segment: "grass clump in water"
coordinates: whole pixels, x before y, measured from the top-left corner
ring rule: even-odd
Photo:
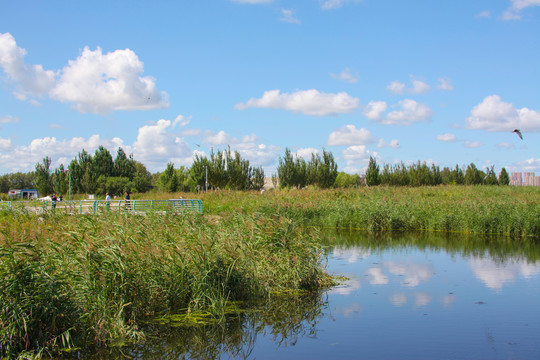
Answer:
[[[123,338],[137,340],[145,338],[140,325],[153,317],[185,310],[193,314],[203,311],[217,318],[222,317],[231,301],[270,297],[273,292],[296,289],[317,289],[329,283],[322,265],[322,251],[317,233],[307,234],[291,221],[279,216],[263,217],[256,214],[232,214],[227,216],[171,215],[127,216],[119,214],[100,216],[56,216],[40,217],[6,212],[0,215],[0,319],[0,357],[12,358],[24,351],[50,351],[83,343],[106,344],[113,339]]]

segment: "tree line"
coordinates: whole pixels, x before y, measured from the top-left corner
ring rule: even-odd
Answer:
[[[429,166],[424,162],[418,162],[408,166],[403,163],[392,165],[385,164],[381,170],[375,159],[370,157],[365,179],[366,185],[371,186],[381,185],[394,186],[424,186],[447,185],[509,185],[510,179],[507,171],[504,167],[497,176],[494,170],[494,166],[487,168],[485,172],[478,169],[474,163],[469,164],[464,170],[457,165],[452,169],[446,167],[441,170],[439,166],[433,164]]]
[[[196,153],[193,163],[190,167],[181,166],[176,169],[173,162],[169,162],[164,171],[151,174],[142,163],[129,156],[119,146],[115,159],[104,146],[100,146],[93,155],[83,149],[70,163],[66,170],[62,164],[56,169],[51,169],[51,158],[47,156],[40,162],[35,165],[35,170],[27,173],[17,172],[0,176],[0,193],[7,193],[9,189],[36,188],[40,194],[49,194],[68,195],[69,183],[71,179],[71,192],[103,195],[107,192],[112,196],[120,195],[125,192],[146,192],[153,188],[163,192],[189,191],[193,192],[207,189],[260,190],[265,186],[265,174],[263,168],[251,166],[249,160],[243,158],[239,152],[230,149],[211,151],[209,158]],[[272,175],[272,181],[275,187],[300,189],[309,186],[320,188],[369,186],[384,185],[388,186],[467,185],[509,185],[509,175],[504,167],[497,176],[492,165],[484,171],[480,170],[472,163],[466,167],[445,168],[441,169],[437,165],[418,162],[408,165],[401,163],[393,165],[385,164],[381,168],[372,156],[364,178],[357,174],[353,175],[338,171],[338,166],[331,152],[323,149],[322,154],[313,153],[309,161],[292,153],[290,149],[286,148],[283,156],[278,159],[277,173]]]

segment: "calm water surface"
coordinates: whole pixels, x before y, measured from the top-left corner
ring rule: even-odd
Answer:
[[[540,245],[532,241],[514,242],[507,239],[483,239],[476,237],[433,235],[400,235],[382,238],[371,238],[362,233],[328,234],[327,257],[329,271],[349,278],[342,285],[325,292],[302,297],[292,297],[286,301],[266,304],[253,313],[249,312],[231,319],[223,326],[209,326],[189,329],[176,327],[153,338],[145,345],[123,350],[124,354],[142,359],[179,358],[315,359],[341,358],[346,359],[540,359]]]

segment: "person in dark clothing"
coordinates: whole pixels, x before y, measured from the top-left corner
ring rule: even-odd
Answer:
[[[125,206],[128,211],[130,208],[130,195],[128,191],[126,191],[125,194]]]

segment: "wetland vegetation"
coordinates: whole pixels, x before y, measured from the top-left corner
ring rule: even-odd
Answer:
[[[316,232],[305,232],[291,220],[281,216],[262,217],[256,214],[231,214],[227,216],[175,215],[156,215],[140,216],[112,214],[100,216],[32,215],[23,212],[5,211],[0,214],[0,284],[0,356],[14,357],[24,351],[52,351],[59,348],[78,346],[86,342],[103,346],[114,339],[140,340],[144,338],[142,327],[147,321],[164,314],[206,312],[219,319],[230,302],[273,297],[281,292],[319,289],[330,284],[331,279],[324,272],[322,247]]]
[[[66,348],[109,345],[116,341],[143,341],[151,329],[164,325],[153,321],[169,314],[183,314],[195,319],[207,318],[222,327],[241,315],[256,327],[268,321],[269,312],[262,321],[259,313],[249,315],[244,304],[257,300],[275,302],[282,294],[291,294],[300,300],[318,293],[333,282],[324,267],[325,255],[320,229],[363,230],[374,235],[387,235],[381,243],[392,246],[404,239],[391,236],[397,231],[418,230],[449,233],[473,233],[504,236],[495,242],[488,237],[465,237],[472,251],[483,251],[484,247],[503,253],[514,248],[534,248],[540,236],[540,189],[529,187],[471,186],[407,187],[379,187],[342,189],[286,189],[261,192],[213,191],[197,195],[204,202],[204,214],[148,214],[144,216],[119,213],[105,213],[99,216],[70,216],[48,212],[38,216],[21,209],[0,211],[0,356],[12,358],[22,354],[52,354]],[[133,199],[190,197],[194,195],[180,193],[134,194]],[[424,246],[464,248],[462,242],[449,237]],[[234,342],[246,335],[239,331]]]

